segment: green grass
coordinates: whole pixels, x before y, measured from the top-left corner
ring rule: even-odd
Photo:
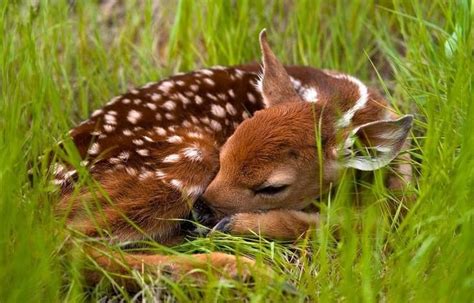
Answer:
[[[337,192],[321,202],[324,225],[310,238],[297,243],[281,243],[263,239],[251,240],[226,236],[196,239],[174,248],[181,252],[222,250],[251,256],[271,266],[279,276],[273,283],[257,278],[254,286],[215,279],[202,287],[168,282],[144,287],[143,298],[150,300],[158,295],[163,301],[206,302],[244,299],[254,302],[290,301],[407,302],[472,302],[474,298],[474,137],[473,36],[474,5],[473,1],[361,1],[161,1],[157,6],[151,1],[128,1],[110,11],[92,1],[48,1],[21,2],[4,0],[0,4],[0,302],[39,302],[96,300],[108,296],[133,300],[124,293],[111,294],[101,287],[85,290],[81,285],[81,253],[70,246],[63,219],[53,217],[54,192],[45,161],[40,156],[51,150],[56,151],[56,142],[93,110],[129,87],[160,79],[175,72],[216,64],[227,65],[259,60],[258,33],[265,26],[275,50],[285,63],[337,69],[353,74],[384,91],[390,101],[402,112],[416,114],[411,153],[416,176],[412,191],[417,195],[401,225],[394,224],[387,207],[398,202],[382,185],[380,172],[376,172],[374,184],[366,186],[371,198],[356,208],[346,194],[353,180],[349,171]],[[284,290],[280,281],[291,282],[297,290]],[[337,242],[329,232],[340,226],[340,238]],[[165,249],[155,245],[157,252]],[[27,173],[31,167],[31,182]]]

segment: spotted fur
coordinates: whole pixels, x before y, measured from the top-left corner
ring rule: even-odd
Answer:
[[[93,177],[104,186],[112,201],[124,200],[113,208],[104,203],[104,208],[114,213],[120,211],[130,217],[137,217],[137,213],[144,213],[144,209],[137,209],[135,202],[129,204],[128,189],[140,189],[131,196],[141,195],[139,200],[147,206],[152,204],[155,212],[161,213],[158,208],[168,209],[170,205],[183,205],[182,210],[163,215],[164,219],[187,216],[193,201],[181,198],[181,193],[192,191],[197,199],[218,171],[218,153],[220,148],[234,132],[240,123],[265,107],[261,93],[260,65],[244,65],[244,66],[203,69],[172,77],[156,83],[151,83],[113,98],[102,108],[94,111],[90,118],[71,130],[70,134]],[[348,75],[301,66],[286,66],[294,87],[303,100],[312,103],[325,104],[338,108],[340,112],[335,122],[338,127],[346,127],[353,123],[358,125],[384,117],[387,113],[387,104],[378,93],[365,87],[360,80]],[[55,173],[55,183],[62,185],[63,200],[58,207],[66,209],[74,186],[74,171],[63,168]],[[113,217],[121,223],[111,221],[109,226],[120,226],[119,231],[127,230],[125,238],[142,238],[117,215]],[[163,238],[160,232],[154,231],[155,224],[139,217],[143,229],[165,241],[170,235]],[[71,221],[88,220],[82,215],[78,214],[84,211],[78,205],[69,215]],[[172,228],[179,232],[177,223],[169,223]],[[116,234],[119,239],[124,236]]]

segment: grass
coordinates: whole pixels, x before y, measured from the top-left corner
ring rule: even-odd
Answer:
[[[244,299],[253,302],[292,301],[408,302],[472,302],[474,298],[474,206],[474,135],[473,38],[474,2],[466,1],[391,1],[190,1],[125,1],[113,7],[90,1],[45,1],[0,1],[0,302],[38,302],[98,300],[105,297],[128,300],[198,301],[209,302]],[[350,171],[335,193],[320,202],[324,225],[308,239],[295,243],[224,236],[196,239],[173,248],[183,253],[219,250],[253,256],[261,263],[270,264],[280,277],[272,282],[257,278],[254,286],[231,281],[212,280],[204,286],[177,284],[171,281],[144,287],[139,296],[134,298],[120,291],[110,294],[102,286],[85,290],[81,285],[81,259],[79,250],[67,246],[69,234],[65,229],[63,220],[52,215],[55,195],[42,154],[57,149],[56,143],[72,127],[107,100],[131,87],[162,78],[175,72],[216,64],[231,65],[260,59],[257,35],[264,26],[269,30],[269,39],[282,60],[289,64],[305,64],[348,72],[381,89],[400,112],[416,114],[411,153],[416,176],[412,189],[416,197],[405,219],[398,226],[386,209],[398,200],[382,186],[381,172],[375,173],[375,183],[365,186],[370,198],[355,208],[347,194],[353,182]],[[336,242],[329,231],[340,226],[340,239]],[[283,289],[281,281],[291,282],[297,289]],[[152,249],[164,251],[157,243]]]

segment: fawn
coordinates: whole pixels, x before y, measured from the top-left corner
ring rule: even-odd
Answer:
[[[318,214],[303,211],[313,199],[326,192],[331,184],[337,184],[341,171],[347,167],[363,170],[375,170],[391,162],[405,148],[413,117],[409,115],[401,117],[395,115],[382,96],[353,77],[345,74],[302,66],[283,66],[270,49],[264,29],[259,37],[263,58],[263,69],[257,64],[203,69],[173,76],[158,83],[151,83],[115,98],[69,132],[86,167],[108,196],[82,189],[73,194],[76,172],[71,166],[57,165],[55,172],[55,182],[61,186],[61,198],[56,209],[67,216],[69,225],[90,236],[108,235],[112,241],[120,242],[143,239],[145,234],[163,244],[176,243],[183,236],[179,219],[188,218],[196,201],[202,198],[220,220],[214,228],[225,232],[242,234],[257,232],[269,237],[293,239],[318,224]],[[141,270],[142,266],[154,270],[165,267],[178,276],[196,267],[207,267],[209,263],[232,275],[239,274],[237,264],[252,265],[252,260],[219,253],[184,256],[128,254],[119,256],[125,265]],[[91,249],[90,254],[100,264],[116,274],[124,271],[126,267],[98,249]],[[390,182],[395,188],[410,179],[411,166],[402,163],[395,167],[400,176]],[[99,274],[93,273],[87,278],[91,281],[97,281]],[[141,231],[132,226],[128,220],[132,221]]]

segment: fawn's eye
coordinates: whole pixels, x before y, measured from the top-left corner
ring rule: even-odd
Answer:
[[[287,189],[289,185],[272,185],[268,186],[265,186],[254,189],[254,193],[256,194],[265,195],[275,195],[280,193]]]

